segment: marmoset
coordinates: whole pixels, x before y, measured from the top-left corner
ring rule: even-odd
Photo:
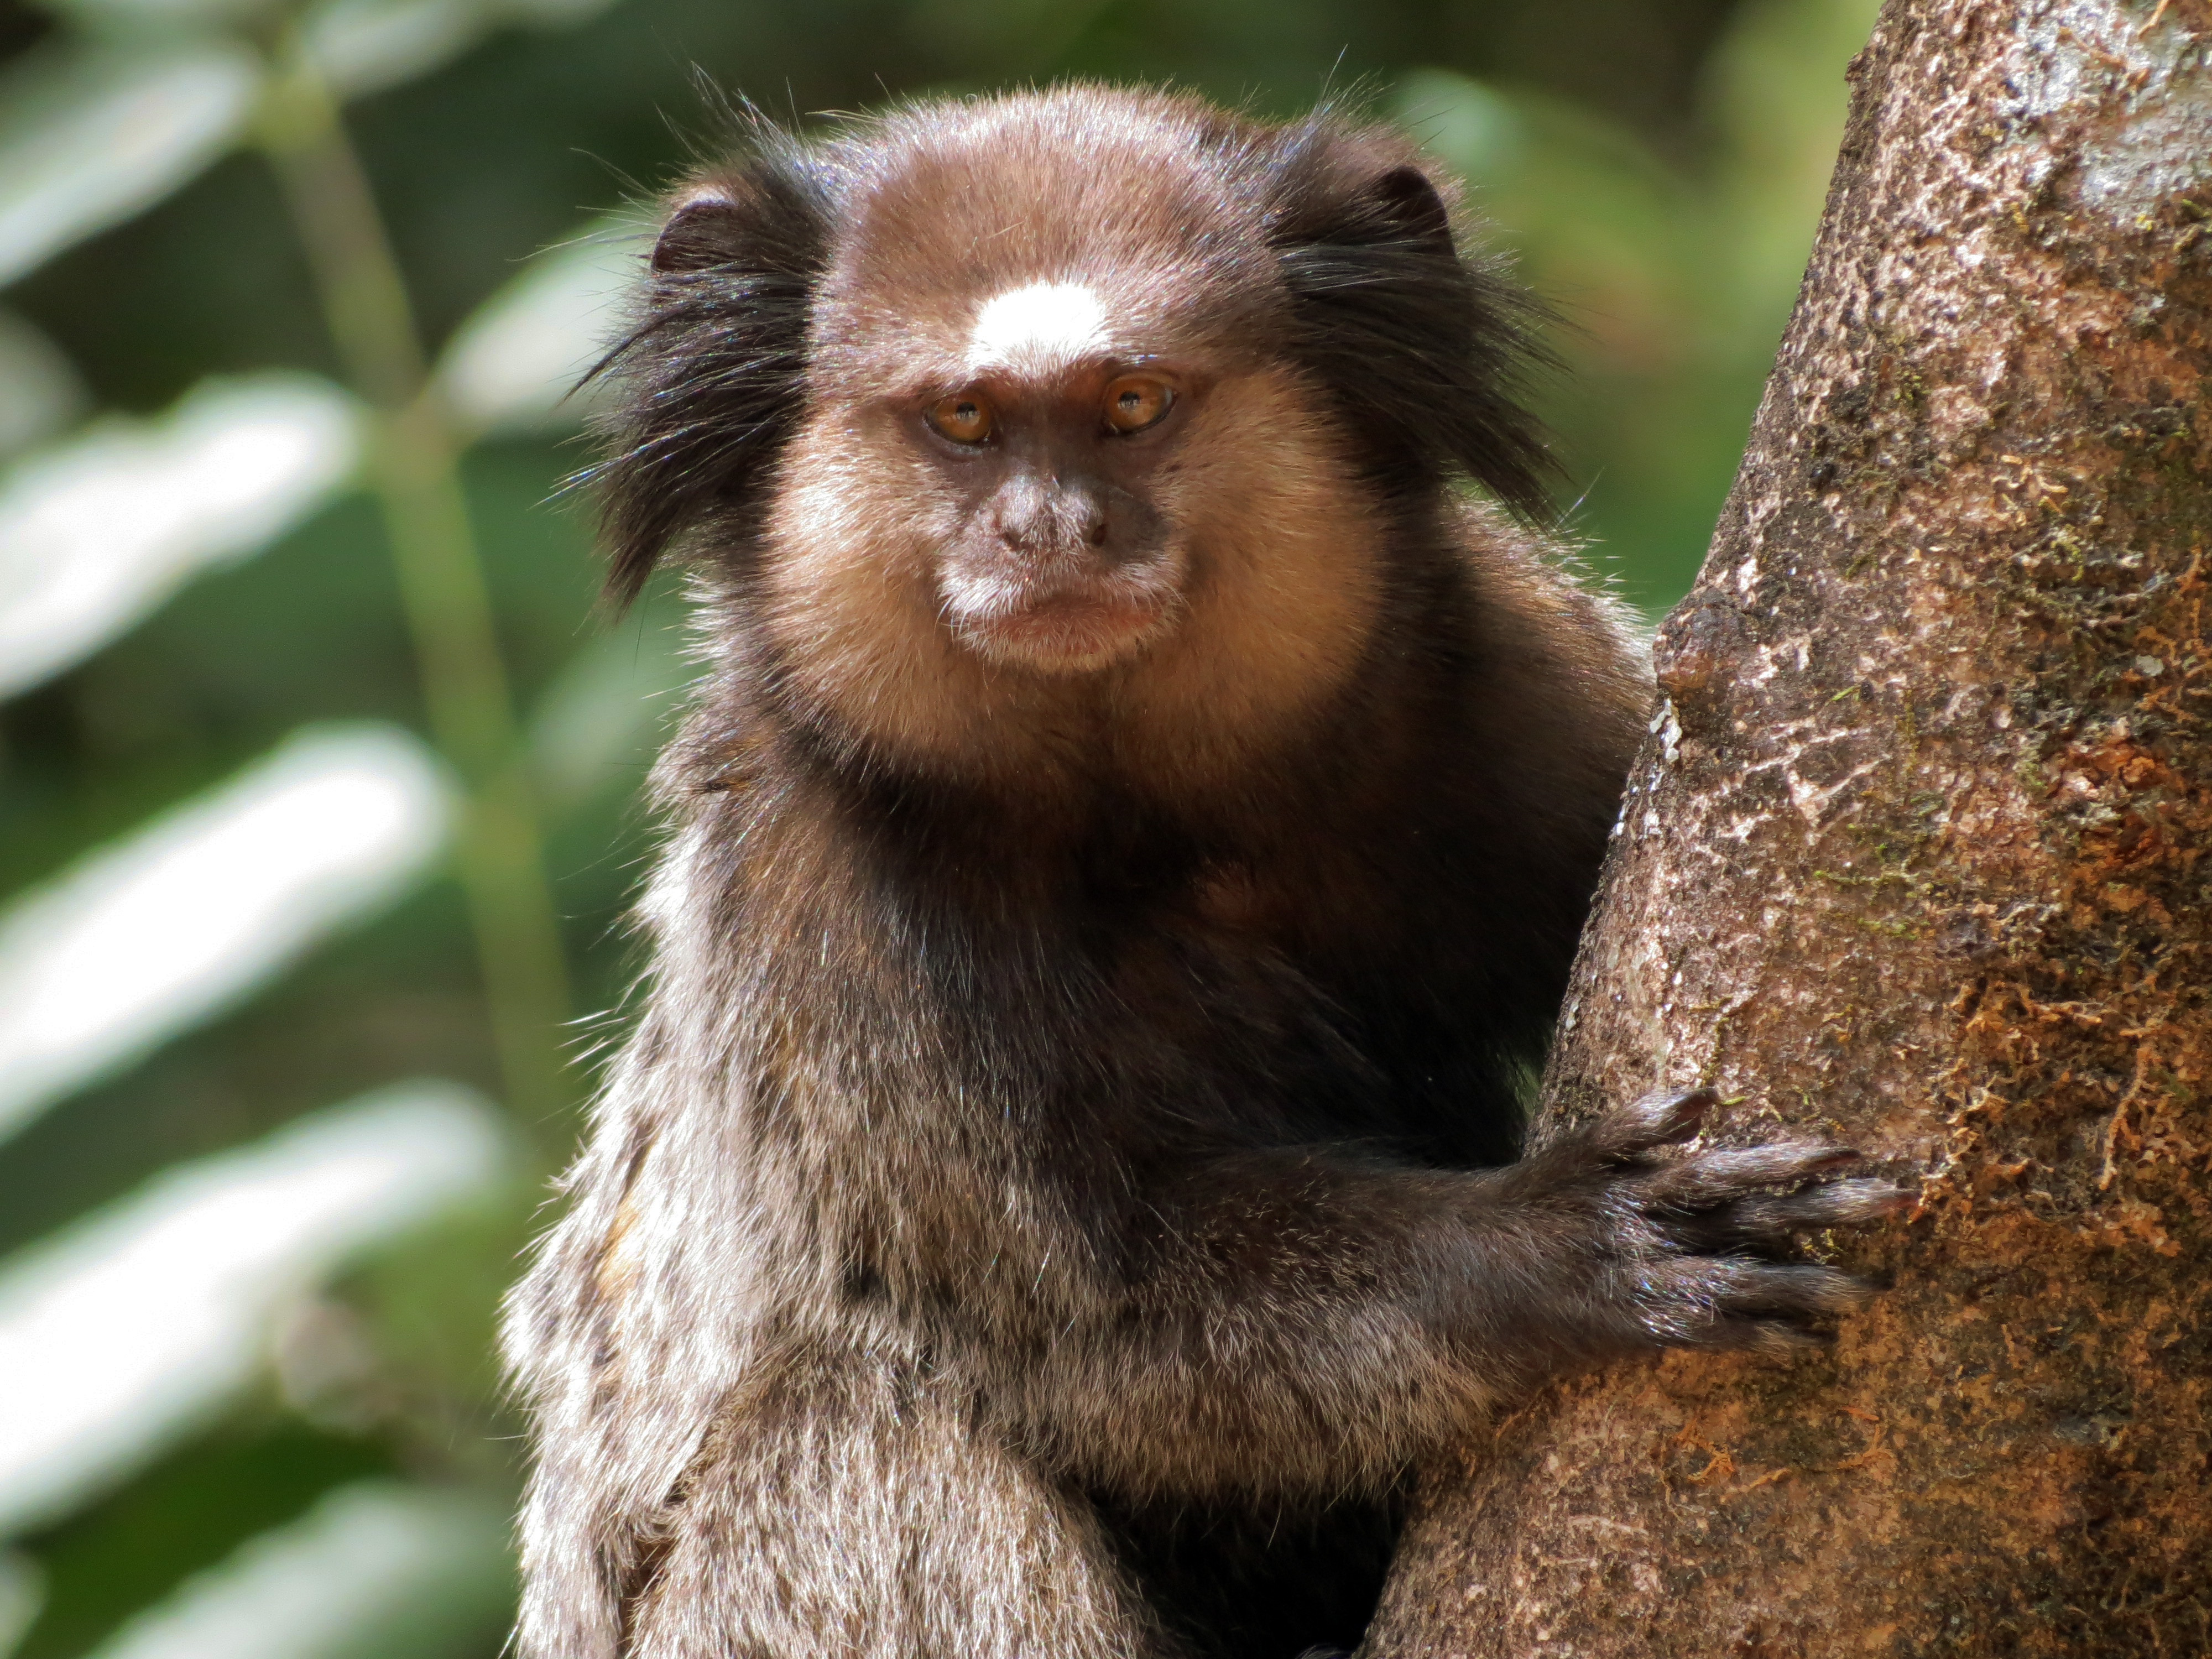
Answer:
[[[560,1220],[511,1302],[507,1347],[536,1425],[520,1648],[531,1659],[1261,1659],[1357,1644],[1380,1590],[1407,1467],[1547,1376],[1665,1346],[1788,1346],[1863,1292],[1839,1272],[1786,1259],[1791,1231],[1871,1220],[1895,1199],[1826,1144],[1692,1148],[1708,1095],[1629,1103],[1517,1158],[1522,1082],[1546,1042],[1652,691],[1623,609],[1573,577],[1545,529],[1547,449],[1521,398],[1533,307],[1456,229],[1453,191],[1407,139],[1337,112],[1272,125],[1177,94],[1084,87],[915,105],[801,138],[763,123],[670,196],[632,326],[609,359],[621,394],[600,477],[616,594],[632,595],[664,556],[689,566],[706,670],[655,779],[670,831],[641,911],[653,953],[636,1030],[612,1067]]]

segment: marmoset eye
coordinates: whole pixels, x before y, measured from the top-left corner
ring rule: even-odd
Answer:
[[[1156,424],[1167,415],[1176,398],[1172,387],[1153,377],[1131,375],[1117,379],[1106,389],[1104,415],[1109,428],[1118,434],[1132,434]]]
[[[990,437],[995,428],[995,413],[990,403],[979,394],[966,392],[940,399],[927,413],[930,424],[940,434],[955,442],[969,445],[981,444]]]

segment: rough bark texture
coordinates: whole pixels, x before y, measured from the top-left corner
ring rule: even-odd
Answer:
[[[2201,0],[1892,0],[1854,70],[1855,113],[1804,290],[1699,585],[1661,633],[1659,719],[1637,772],[1546,1087],[1551,1122],[1656,1085],[1710,1080],[1740,1096],[1729,1137],[1811,1125],[1867,1148],[1923,1190],[1919,1212],[1872,1240],[1816,1245],[1893,1287],[1829,1350],[1796,1359],[1675,1358],[1558,1388],[1432,1476],[1366,1653],[1382,1656],[2200,1655],[2212,1650],[2212,6]]]

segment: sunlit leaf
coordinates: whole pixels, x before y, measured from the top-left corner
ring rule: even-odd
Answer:
[[[362,1250],[484,1190],[508,1168],[510,1154],[490,1108],[459,1085],[425,1083],[401,1086],[307,1117],[247,1148],[171,1169],[136,1193],[0,1267],[0,1534],[55,1519],[199,1424],[257,1372],[277,1310]]]
[[[315,60],[332,84],[349,95],[361,95],[405,82],[433,70],[463,52],[490,26],[487,6],[479,0],[324,0],[307,13],[308,38]]]
[[[278,9],[283,0],[42,0],[46,9],[59,14],[88,32],[123,38],[149,33],[174,33],[250,23]]]
[[[501,1623],[512,1588],[504,1510],[477,1494],[367,1481],[335,1491],[299,1522],[252,1540],[221,1565],[191,1579],[171,1598],[139,1615],[96,1650],[92,1659],[434,1659],[482,1639]]]
[[[528,741],[536,781],[545,803],[558,809],[574,806],[612,786],[636,791],[664,740],[680,692],[699,671],[682,655],[683,623],[649,604],[618,628],[601,634],[580,649],[542,695],[529,723]]]
[[[480,307],[453,337],[438,368],[439,386],[461,422],[480,432],[574,428],[590,412],[602,388],[578,383],[606,348],[619,326],[622,301],[640,276],[642,242],[637,226],[625,222],[599,221],[567,243],[541,256]]]
[[[447,806],[442,775],[424,745],[397,727],[367,726],[307,730],[220,788],[178,809],[123,842],[99,849],[0,918],[0,1135],[77,1087],[117,1070],[243,996],[321,936],[388,901],[426,868],[442,839]]]
[[[520,24],[544,27],[558,27],[580,23],[611,8],[617,0],[498,0],[497,10],[503,19]]]
[[[0,696],[33,684],[85,655],[143,617],[192,574],[253,553],[300,521],[347,481],[358,460],[359,428],[349,398],[326,383],[302,374],[273,374],[245,380],[205,382],[157,420],[109,419],[61,447],[25,459],[0,478]]]
[[[0,456],[9,455],[50,437],[86,410],[89,395],[68,358],[46,334],[15,313],[0,310]]]
[[[237,140],[256,95],[258,71],[253,55],[237,44],[202,40],[138,52],[63,45],[29,53],[0,82],[0,109],[10,112],[0,125],[0,283],[9,282],[76,242],[131,216],[191,179]]]
[[[0,1659],[15,1652],[40,1612],[45,1598],[44,1578],[38,1564],[18,1552],[0,1553]]]
[[[307,15],[308,39],[316,60],[333,85],[349,96],[360,96],[419,78],[456,58],[491,29],[509,22],[554,27],[580,22],[604,9],[613,0],[321,0]]]
[[[1473,207],[1519,257],[1520,274],[1565,313],[1611,363],[1630,359],[1656,365],[1680,346],[1686,253],[1703,224],[1694,197],[1629,132],[1566,100],[1519,89],[1509,92],[1438,70],[1408,76],[1397,100],[1399,118],[1469,184]]]
[[[1717,296],[1744,320],[1743,350],[1765,362],[1797,293],[1844,131],[1849,102],[1844,68],[1871,33],[1880,0],[1753,0],[1743,5],[1715,49],[1707,70],[1712,124],[1722,137],[1718,171],[1730,218],[1724,246],[1736,276],[1733,290]]]
[[[1511,176],[1526,163],[1532,140],[1519,109],[1509,94],[1479,81],[1445,70],[1417,70],[1400,80],[1392,100],[1393,118],[1466,179],[1479,181]]]

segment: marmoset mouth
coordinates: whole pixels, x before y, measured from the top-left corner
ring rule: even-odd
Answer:
[[[944,614],[961,642],[991,661],[1054,674],[1091,672],[1125,659],[1166,629],[1179,603],[1179,586],[1165,561],[1148,561],[1108,569],[1065,568],[971,577],[946,573]]]

